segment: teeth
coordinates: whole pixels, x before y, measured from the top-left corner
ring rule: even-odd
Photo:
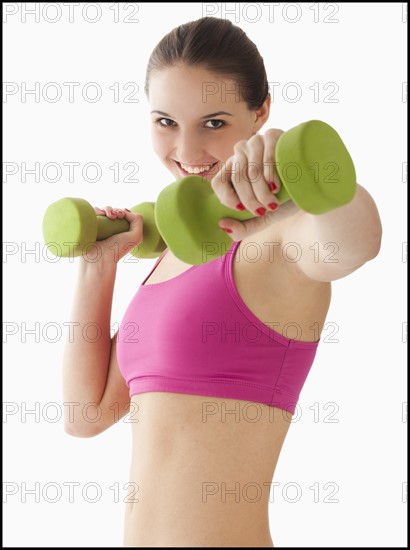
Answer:
[[[198,174],[207,171],[211,168],[212,165],[207,165],[200,168],[198,167],[193,168],[187,165],[180,163],[182,168],[189,173],[194,174]]]

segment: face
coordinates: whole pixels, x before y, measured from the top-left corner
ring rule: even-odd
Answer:
[[[269,116],[269,104],[267,100],[260,110],[250,110],[245,102],[239,98],[238,87],[234,81],[217,76],[203,68],[180,66],[162,69],[152,73],[149,82],[149,99],[151,115],[151,132],[154,151],[176,180],[189,175],[200,175],[210,181],[222,167],[225,161],[234,154],[233,147],[239,141],[248,139],[260,129]]]

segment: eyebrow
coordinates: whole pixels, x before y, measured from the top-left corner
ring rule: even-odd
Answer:
[[[222,115],[235,116],[232,114],[227,112],[221,111],[213,113],[204,116],[200,118],[203,119],[210,118]],[[167,117],[172,118],[176,118],[164,112],[156,110],[153,111],[151,111],[151,114],[157,113],[158,114]]]

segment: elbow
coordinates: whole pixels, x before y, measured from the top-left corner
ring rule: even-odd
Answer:
[[[367,190],[358,184],[365,209],[364,215],[366,216],[368,220],[366,224],[367,228],[366,232],[367,250],[367,260],[371,260],[377,257],[381,249],[383,231],[380,214],[374,200]]]
[[[369,253],[370,251],[370,255],[369,260],[371,260],[377,257],[381,249],[382,241],[382,230],[381,223],[375,232],[375,235],[373,244],[370,248]]]
[[[371,259],[373,259],[377,257],[380,251],[381,247],[381,237],[380,240],[377,245]]]
[[[82,425],[75,424],[74,422],[65,421],[64,426],[64,432],[68,435],[79,438],[89,438],[94,437],[100,433],[91,425],[82,424]]]

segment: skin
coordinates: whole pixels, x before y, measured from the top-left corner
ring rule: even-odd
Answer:
[[[269,528],[269,487],[292,418],[291,414],[274,407],[236,400],[167,392],[149,392],[133,396],[130,403],[131,411],[138,421],[132,423],[133,449],[130,473],[130,488],[124,524],[124,546],[134,546],[273,546]],[[240,203],[258,217],[242,222],[220,219],[219,226],[229,225],[233,230],[231,237],[240,242],[233,265],[233,274],[236,287],[243,302],[260,320],[275,320],[278,333],[288,324],[297,323],[301,330],[300,335],[287,337],[307,341],[317,340],[323,329],[331,298],[330,277],[323,281],[308,277],[300,268],[301,262],[288,262],[278,253],[273,262],[264,243],[273,241],[281,247],[294,239],[292,232],[301,211],[290,201],[279,206],[275,194],[281,187],[273,166],[275,145],[283,131],[269,128],[262,137],[258,132],[269,118],[270,100],[269,95],[259,109],[252,110],[232,94],[203,95],[203,83],[217,83],[217,89],[233,90],[235,82],[213,74],[203,68],[180,65],[151,73],[149,92],[152,143],[157,156],[176,179],[186,176],[176,162],[193,167],[215,164],[205,175],[222,203],[234,209]],[[165,282],[190,268],[168,250],[145,284]],[[247,261],[243,251],[248,243],[256,243],[263,252],[259,262]],[[113,217],[124,217],[134,224],[136,215],[127,211],[107,207],[95,211]],[[242,489],[250,483],[264,489],[256,503],[243,496]],[[203,411],[210,403],[219,412],[236,410],[239,416],[215,414],[204,421]],[[260,415],[257,422],[249,422],[246,411],[250,404],[256,406]],[[228,492],[239,483],[240,495],[238,502],[233,496],[222,497],[224,483]],[[204,500],[204,483],[213,482],[216,493]],[[222,110],[230,115],[205,116]],[[312,326],[317,326],[317,331],[312,335]],[[312,246],[308,238],[305,247]],[[270,212],[270,205],[277,208]]]
[[[222,90],[222,78],[199,67],[187,67],[183,65],[152,73],[150,80],[149,97],[152,124],[151,130],[153,149],[168,170],[178,179],[183,173],[176,167],[175,160],[193,166],[199,166],[217,162],[216,166],[205,177],[210,181],[232,154],[235,144],[256,134],[266,121],[269,115],[269,97],[258,111],[250,111],[245,101],[237,101],[235,95],[222,93],[207,94],[203,83],[216,82],[216,86]],[[221,115],[202,119],[204,115],[224,111],[232,115]],[[168,114],[170,118],[162,116],[154,111],[160,111]],[[227,85],[234,87],[236,83],[230,80]],[[186,101],[197,97],[200,101]]]

